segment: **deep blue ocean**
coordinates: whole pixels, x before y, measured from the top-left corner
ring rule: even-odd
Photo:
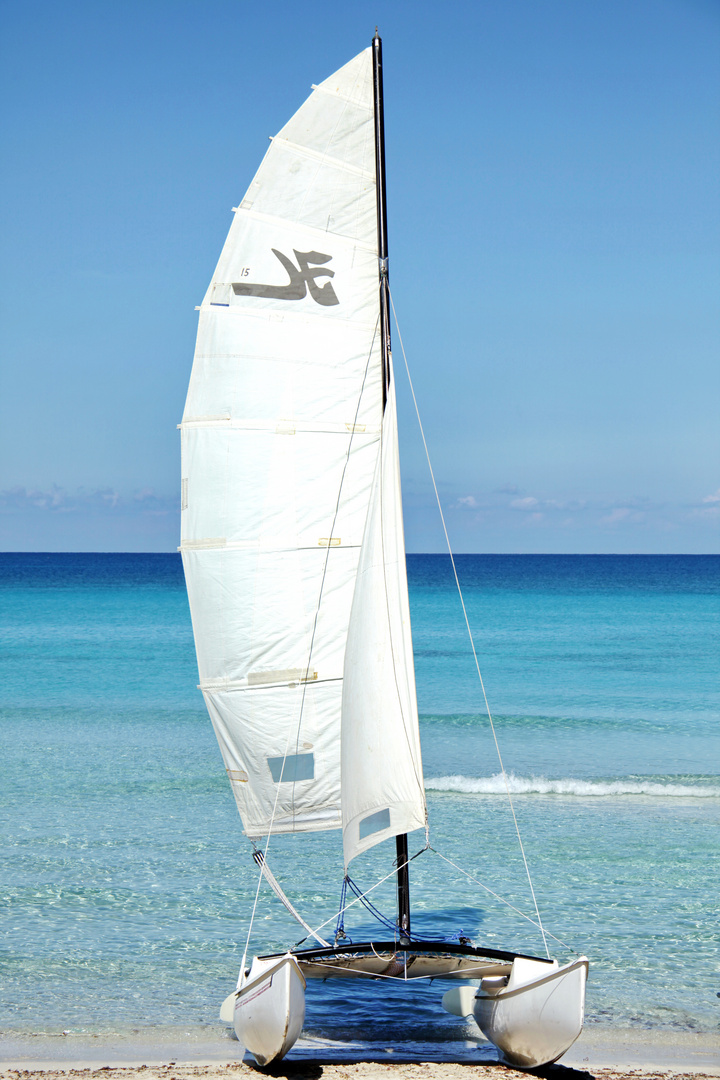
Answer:
[[[1,554],[0,559],[0,667],[2,743],[0,882],[0,1027],[6,1034],[200,1029],[226,1039],[216,1019],[220,1001],[234,988],[258,880],[200,693],[186,592],[179,555]],[[458,556],[458,569],[539,905],[562,961],[575,951],[591,957],[587,1025],[713,1033],[720,1026],[720,556]],[[544,955],[538,930],[492,895],[534,913],[448,558],[412,554],[407,561],[432,848],[467,870],[483,889],[428,850],[411,863],[414,928],[466,934],[481,943]],[[310,986],[306,1022],[308,1034],[336,1041],[384,1039],[401,1021],[406,1040],[456,1037],[465,1024],[439,1009],[445,983],[390,988],[376,983]],[[268,861],[293,902],[315,927],[336,913],[342,876],[341,837],[333,832],[273,839]],[[303,933],[264,886],[250,952],[284,948]],[[352,865],[354,879],[365,888],[390,870],[391,845],[382,845]],[[349,935],[376,932],[353,908],[345,918]],[[378,905],[392,915],[394,900],[390,881],[372,893]],[[425,837],[411,834],[411,851],[420,850]]]

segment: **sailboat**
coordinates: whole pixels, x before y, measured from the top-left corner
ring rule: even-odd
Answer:
[[[369,47],[317,86],[272,142],[235,216],[199,314],[197,345],[182,425],[182,550],[202,690],[247,837],[253,842],[260,873],[314,942],[243,962],[236,987],[220,1011],[261,1066],[280,1059],[291,1049],[303,1028],[307,979],[450,979],[459,984],[442,999],[446,1010],[474,1018],[507,1063],[528,1067],[557,1060],[582,1031],[587,958],[561,966],[551,959],[414,934],[411,924],[408,833],[428,829],[416,698],[403,528],[394,378],[391,351],[381,41],[377,31]],[[398,919],[376,939],[351,944],[340,933],[329,942],[298,913],[269,867],[267,842],[271,835],[342,829],[345,885],[351,861],[377,844],[395,842]]]

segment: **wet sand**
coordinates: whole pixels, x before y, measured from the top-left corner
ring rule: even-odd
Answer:
[[[468,1040],[439,1044],[397,1044],[391,1047],[331,1043],[302,1036],[286,1060],[264,1070],[255,1065],[234,1038],[199,1029],[195,1032],[141,1031],[93,1036],[78,1033],[15,1035],[7,1031],[0,1036],[0,1080],[252,1080],[264,1075],[300,1080],[519,1080],[525,1075],[538,1075],[551,1080],[664,1080],[671,1078],[720,1079],[720,1042],[716,1034],[588,1027],[560,1063],[529,1074],[497,1063],[495,1050],[485,1041]]]

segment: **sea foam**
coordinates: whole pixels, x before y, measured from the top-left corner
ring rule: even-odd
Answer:
[[[646,779],[642,780],[617,779],[613,780],[584,780],[572,778],[550,779],[538,776],[523,777],[508,773],[507,782],[511,794],[551,794],[569,796],[638,796],[671,797],[720,798],[720,786],[704,784],[680,784]],[[470,794],[506,794],[506,785],[501,773],[488,777],[470,777],[459,775],[425,778],[425,788],[429,790]]]

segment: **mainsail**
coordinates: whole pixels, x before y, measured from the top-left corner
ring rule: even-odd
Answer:
[[[341,719],[346,642],[361,549],[380,454],[383,408],[378,291],[378,257],[371,52],[369,48],[320,85],[273,141],[235,217],[201,310],[193,369],[182,425],[182,550],[198,658],[200,682],[247,835],[341,827]],[[392,832],[375,832],[372,844]]]

